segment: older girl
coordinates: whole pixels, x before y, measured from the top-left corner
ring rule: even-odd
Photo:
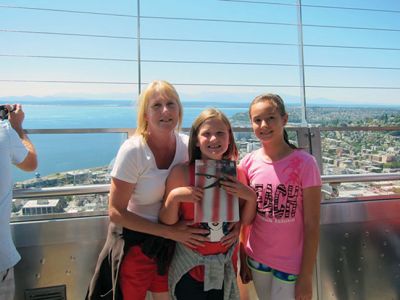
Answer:
[[[319,170],[314,157],[290,144],[284,127],[289,119],[282,99],[276,94],[264,94],[255,98],[251,104],[249,113],[254,133],[261,143],[262,147],[244,157],[240,164],[246,174],[248,182],[257,191],[257,214],[251,227],[244,230],[243,245],[246,255],[241,255],[241,276],[244,283],[252,279],[259,299],[279,300],[284,299],[308,300],[312,298],[312,274],[315,262],[319,238],[319,226],[321,190],[321,182]]]

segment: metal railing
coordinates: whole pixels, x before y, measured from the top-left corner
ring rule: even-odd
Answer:
[[[109,184],[93,184],[89,185],[83,185],[71,186],[40,188],[20,189],[14,190],[14,198],[27,198],[55,196],[80,195],[98,193],[107,193],[109,189]],[[340,127],[313,127],[289,126],[288,130],[297,132],[298,144],[303,148],[309,148],[307,144],[318,136],[321,131],[388,131],[399,130],[400,128],[395,126],[377,127],[348,127],[344,128]],[[323,175],[322,178],[323,183],[330,184],[335,184],[355,182],[389,181],[400,180],[400,173],[388,173],[384,174],[357,174],[335,175]],[[88,129],[30,129],[25,131],[29,134],[73,134],[77,133],[81,134],[88,133],[127,133],[128,137],[134,134],[135,128],[92,128]],[[235,127],[233,132],[251,132],[251,129],[245,128]],[[321,145],[314,143],[312,148],[315,152],[320,153]],[[182,132],[188,132],[190,128],[183,128]],[[318,161],[321,158],[316,157]]]
[[[370,196],[366,197],[357,196],[343,197],[340,193],[339,187],[341,184],[356,183],[364,183],[390,181],[400,181],[400,173],[371,173],[369,174],[352,174],[330,175],[322,175],[323,189],[323,198],[332,202],[346,200],[351,200],[374,199],[379,197]],[[28,199],[73,196],[107,194],[110,188],[110,183],[93,184],[81,183],[76,183],[78,184],[52,187],[34,187],[30,188],[14,189],[13,194],[14,199]],[[400,130],[399,126],[383,127],[348,127],[344,128],[338,127],[293,126],[289,126],[287,131],[296,133],[298,146],[312,153],[316,158],[319,163],[322,171],[321,138],[321,133],[325,131],[394,131]],[[126,133],[128,137],[134,134],[135,128],[100,128],[96,129],[30,129],[25,131],[30,134],[71,134],[114,133]],[[69,213],[59,213],[48,215],[35,215],[19,216],[13,217],[13,221],[38,220],[45,218],[48,219],[78,217],[97,215],[106,215],[107,206],[103,203],[101,207],[96,211],[85,211]],[[399,198],[399,195],[395,193],[386,194],[383,192],[378,194],[380,198]],[[233,127],[234,133],[242,133],[251,132],[250,128]],[[188,132],[190,128],[183,128],[183,132]]]
[[[14,190],[13,197],[17,199],[24,198],[49,197],[56,196],[79,195],[92,194],[107,193],[109,192],[110,184],[94,184],[92,185],[81,185],[73,186],[55,187],[41,188],[19,189]],[[388,173],[386,174],[367,174],[357,175],[353,174],[347,175],[322,175],[322,182],[329,184],[360,182],[387,181],[393,181],[400,180],[400,173]]]
[[[132,136],[135,132],[135,128],[78,128],[76,129],[28,129],[24,131],[28,134],[83,134],[104,133],[126,133],[128,137]]]

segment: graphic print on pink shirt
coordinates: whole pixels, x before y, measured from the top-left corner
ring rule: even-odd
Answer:
[[[301,181],[300,176],[302,159],[295,156],[290,158],[288,163],[281,171],[279,175],[280,184],[275,187],[271,183],[261,184],[256,184],[255,187],[257,194],[257,213],[270,222],[285,223],[294,222],[296,215],[296,211],[298,203],[300,188],[299,184]]]
[[[250,231],[249,238],[245,250],[248,255],[255,260],[278,270],[292,274],[299,274],[301,265],[303,246],[303,231],[304,227],[303,216],[303,189],[321,185],[320,173],[315,159],[309,154],[302,150],[296,150],[288,156],[278,161],[272,162],[264,160],[261,150],[257,150],[242,158],[241,166],[245,172],[250,184],[257,191],[257,214]]]

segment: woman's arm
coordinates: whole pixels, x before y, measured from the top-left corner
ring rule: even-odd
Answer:
[[[109,202],[109,214],[110,220],[114,223],[131,230],[147,233],[159,236],[165,236],[169,234],[167,228],[156,223],[154,223],[127,210],[128,203],[131,196],[135,188],[135,184],[132,184],[125,181],[120,180],[116,178],[112,178],[111,183]]]
[[[173,226],[163,225],[165,224],[154,223],[127,210],[129,200],[134,190],[135,185],[112,177],[111,184],[109,202],[109,217],[112,222],[128,229],[146,233],[174,240],[183,243],[187,243],[187,242],[197,238],[199,229],[203,233],[200,229],[191,228],[183,224],[177,224]]]
[[[321,191],[321,187],[312,187],[303,189],[304,226],[304,238],[303,253],[300,273],[296,282],[295,295],[296,300],[307,300],[312,299],[312,285],[313,271],[315,263],[319,241],[320,227],[320,211]]]

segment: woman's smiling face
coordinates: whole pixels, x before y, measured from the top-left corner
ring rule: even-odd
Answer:
[[[174,100],[169,99],[164,97],[159,93],[154,93],[149,100],[148,107],[146,113],[146,119],[149,132],[160,131],[172,131],[176,128],[179,118],[179,107],[178,103]]]

